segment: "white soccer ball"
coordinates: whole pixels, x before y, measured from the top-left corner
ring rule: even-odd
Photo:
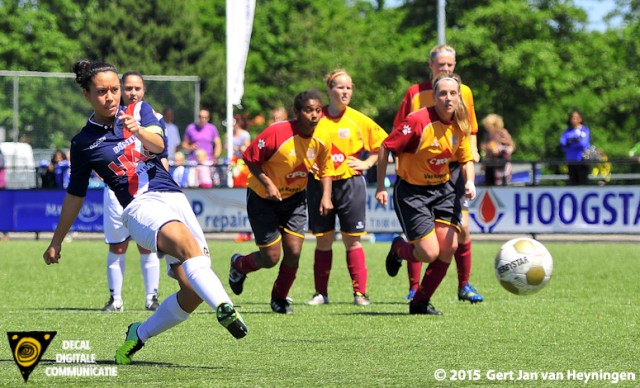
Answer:
[[[505,243],[500,249],[495,258],[495,273],[499,282],[505,289],[514,294],[519,295],[525,295],[534,293],[542,289],[549,281],[551,277],[553,269],[553,258],[545,246],[538,241],[530,238],[515,238]]]

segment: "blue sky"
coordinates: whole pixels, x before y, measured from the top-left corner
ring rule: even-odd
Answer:
[[[606,14],[615,8],[615,0],[574,0],[576,5],[586,10],[589,16],[589,29],[604,31],[606,27],[603,18]],[[399,5],[402,0],[388,0],[386,5],[391,6]]]

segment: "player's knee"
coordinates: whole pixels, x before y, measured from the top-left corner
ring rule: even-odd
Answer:
[[[125,242],[117,244],[113,244],[109,246],[109,250],[111,253],[118,254],[118,255],[126,253],[128,245],[128,241],[125,241]]]
[[[271,252],[261,252],[261,258],[263,263],[263,267],[266,268],[271,268],[275,267],[278,263],[280,259],[280,254],[279,250],[278,252],[273,251]]]

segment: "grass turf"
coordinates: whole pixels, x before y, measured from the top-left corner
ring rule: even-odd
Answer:
[[[396,278],[388,278],[383,265],[390,243],[364,243],[369,271],[368,291],[373,305],[366,307],[355,306],[341,242],[334,244],[334,261],[329,288],[331,305],[304,306],[313,293],[313,241],[305,242],[299,273],[292,290],[294,315],[284,316],[270,312],[270,289],[277,274],[276,268],[249,274],[242,296],[233,296],[227,282],[229,258],[235,252],[248,253],[256,248],[252,243],[212,242],[213,266],[246,321],[249,331],[247,338],[237,341],[217,323],[213,311],[204,304],[184,323],[148,341],[130,366],[117,366],[117,377],[52,377],[45,374],[47,367],[70,366],[56,363],[57,354],[80,353],[95,354],[99,367],[114,367],[113,356],[131,322],[144,320],[150,313],[144,310],[144,292],[136,248],[129,249],[123,293],[125,313],[102,313],[100,309],[109,297],[106,281],[106,246],[100,241],[75,241],[63,244],[63,256],[59,265],[46,266],[41,257],[48,241],[9,241],[0,243],[0,311],[2,331],[58,331],[56,336],[28,380],[34,386],[291,386],[322,386],[337,387],[467,385],[505,382],[526,386],[574,386],[584,381],[568,372],[635,372],[636,380],[622,384],[636,385],[640,375],[638,284],[638,245],[593,242],[545,244],[554,257],[554,274],[548,286],[537,294],[517,297],[504,290],[495,279],[492,265],[500,242],[474,242],[473,249],[474,266],[471,281],[486,299],[477,306],[457,301],[455,263],[431,301],[445,316],[410,316],[404,297],[408,290],[405,266]],[[15,386],[24,383],[6,342],[0,357],[0,386]],[[177,283],[163,274],[160,283],[160,299],[176,291]],[[63,350],[63,340],[89,341],[92,350]],[[537,373],[536,380],[517,380],[520,371]],[[439,368],[446,372],[445,382],[438,382],[433,376]],[[564,381],[544,381],[542,374],[550,372]],[[607,386],[610,380],[592,382]],[[505,372],[501,377],[490,372]]]

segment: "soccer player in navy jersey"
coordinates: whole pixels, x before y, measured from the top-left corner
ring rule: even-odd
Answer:
[[[107,255],[107,278],[110,296],[102,311],[111,312],[121,312],[125,309],[122,297],[122,287],[126,264],[126,253],[129,245],[130,233],[122,223],[121,217],[123,209],[112,190],[105,186],[103,198],[103,208],[105,209],[103,219],[103,226],[105,237],[105,241],[109,246],[109,251]],[[137,244],[140,255],[140,267],[145,287],[146,296],[145,309],[154,312],[159,307],[158,292],[160,272],[160,263],[157,253],[146,249]],[[122,101],[125,106],[142,101],[146,91],[142,74],[136,71],[129,71],[124,73],[121,79],[122,85]],[[166,146],[160,158],[164,166],[168,171],[167,150]],[[164,132],[164,121],[161,114],[155,113]]]
[[[140,350],[148,339],[165,331],[184,321],[203,301],[216,311],[217,319],[236,339],[246,336],[247,328],[220,281],[212,270],[208,247],[201,228],[186,197],[161,164],[159,156],[165,148],[165,142],[159,122],[151,106],[144,101],[124,107],[120,105],[121,87],[116,68],[110,64],[81,60],[76,63],[73,69],[84,96],[94,110],[86,125],[71,141],[71,165],[70,181],[62,207],[60,218],[50,244],[42,256],[46,264],[57,264],[61,257],[62,241],[77,217],[84,201],[91,172],[95,171],[113,191],[124,209],[122,221],[134,240],[147,249],[165,255],[171,269],[169,274],[179,282],[180,290],[166,298],[146,321],[133,323],[128,327],[124,344],[115,353],[115,364],[130,364],[135,353]]]
[[[474,180],[475,176],[470,141],[470,129],[468,113],[460,95],[461,81],[456,75],[444,72],[435,78],[433,86],[434,107],[421,109],[408,115],[406,119],[396,126],[381,146],[378,157],[379,166],[376,198],[381,205],[388,204],[388,194],[383,184],[389,152],[393,152],[399,161],[397,171],[398,178],[394,187],[394,208],[408,242],[400,236],[394,238],[385,262],[387,273],[391,276],[396,276],[403,261],[429,263],[418,289],[409,306],[410,314],[443,315],[431,304],[431,298],[445,276],[453,255],[457,248],[462,219],[462,206],[457,196],[456,187],[450,183],[452,171],[450,164],[453,159],[459,161],[464,183],[465,196],[472,201],[476,194]]]
[[[456,53],[453,47],[446,45],[437,45],[431,49],[429,56],[429,66],[432,78],[424,82],[412,85],[407,90],[394,120],[394,129],[411,113],[425,107],[431,107],[435,105],[435,98],[433,94],[433,83],[437,75],[442,72],[454,73],[456,64]],[[451,165],[451,176],[450,183],[456,187],[456,194],[463,207],[463,215],[459,246],[454,255],[457,267],[458,277],[458,299],[472,303],[483,302],[483,297],[469,282],[472,262],[471,237],[469,226],[469,217],[468,213],[469,201],[464,194],[464,182],[460,173],[459,162],[453,158]],[[477,138],[478,126],[475,111],[472,91],[467,85],[461,84],[461,97],[469,113],[470,135],[470,144],[474,162],[478,162],[480,158],[477,146]],[[423,263],[417,262],[408,262],[407,267],[410,286],[407,298],[410,302],[418,287]]]

